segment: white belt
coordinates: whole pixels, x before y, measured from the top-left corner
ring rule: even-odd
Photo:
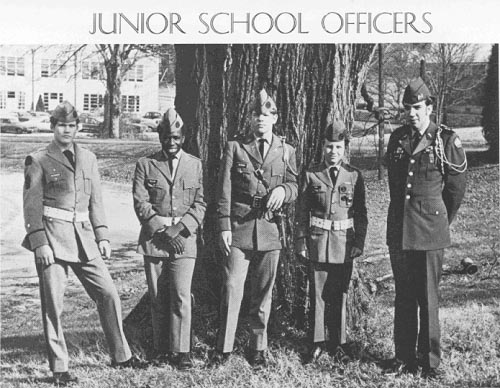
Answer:
[[[182,218],[183,217],[168,217],[158,216],[162,221],[165,226],[171,226],[176,224],[179,223]]]
[[[89,221],[89,216],[88,212],[74,212],[66,210],[47,206],[43,206],[43,215],[46,217],[53,218],[69,222],[80,222]]]
[[[322,229],[329,230],[343,230],[348,229],[353,227],[353,220],[352,218],[341,220],[335,221],[319,218],[311,215],[310,225],[313,226],[318,227]]]

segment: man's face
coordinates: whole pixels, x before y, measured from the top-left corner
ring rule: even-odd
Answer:
[[[164,151],[167,155],[172,156],[178,153],[181,149],[185,138],[182,131],[182,127],[178,128],[162,129],[160,136],[160,142]]]
[[[430,120],[430,116],[432,112],[432,105],[427,105],[425,101],[420,102],[415,104],[404,104],[405,112],[411,126],[415,129],[421,132],[427,129]]]
[[[66,147],[70,146],[73,142],[77,132],[78,132],[78,125],[76,121],[66,122],[58,121],[56,124],[52,126],[55,142],[62,147]]]
[[[342,159],[344,155],[345,151],[345,144],[344,140],[340,141],[329,141],[325,139],[323,145],[323,153],[324,159],[327,165],[335,165],[339,163]]]
[[[273,126],[277,121],[279,115],[272,113],[259,113],[253,110],[251,118],[251,129],[257,136],[261,136],[271,131],[272,131]]]

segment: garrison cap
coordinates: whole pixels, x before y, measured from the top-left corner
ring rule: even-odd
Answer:
[[[349,140],[348,139],[345,125],[343,121],[335,120],[335,121],[329,124],[326,129],[325,134],[324,136],[327,141],[334,142]]]
[[[72,122],[78,120],[78,114],[75,108],[72,104],[67,101],[64,101],[58,105],[53,111],[50,119],[51,123],[55,125],[58,122],[66,122],[64,123]]]
[[[174,108],[169,108],[163,115],[158,125],[158,129],[162,130],[173,129],[179,129],[183,127],[183,121],[179,114],[178,114]]]
[[[269,96],[263,87],[258,93],[254,99],[250,102],[249,109],[250,112],[255,112],[259,114],[277,114],[277,107],[273,99]]]
[[[421,77],[412,80],[408,85],[405,90],[403,98],[402,103],[411,105],[416,104],[422,101],[424,101],[428,98],[432,98],[431,94],[427,86],[424,82]]]

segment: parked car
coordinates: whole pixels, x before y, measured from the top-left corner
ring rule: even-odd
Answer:
[[[142,116],[141,123],[147,126],[150,130],[155,131],[162,117],[162,113],[157,111],[152,111],[146,113]]]
[[[103,122],[97,118],[89,115],[81,115],[80,118],[81,132],[96,133],[100,133]]]
[[[38,117],[34,117],[26,123],[30,123],[36,128],[38,132],[52,132],[50,121],[50,116],[36,116]]]
[[[24,122],[20,122],[19,120],[9,117],[0,117],[0,132],[3,133],[10,132],[19,134],[26,133],[31,133],[37,130],[32,125]]]

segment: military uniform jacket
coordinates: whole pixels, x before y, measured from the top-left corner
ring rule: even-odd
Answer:
[[[334,186],[329,174],[329,168],[323,163],[304,172],[300,183],[299,200],[296,217],[298,245],[297,249],[298,253],[307,249],[303,244],[307,241],[310,261],[338,264],[351,261],[350,255],[351,247],[355,246],[363,250],[368,225],[364,182],[360,171],[346,163],[341,163]],[[310,216],[337,221],[353,218],[354,228],[339,230],[327,230],[314,226],[310,226]]]
[[[435,123],[431,123],[412,153],[410,142],[412,131],[411,126],[403,126],[395,130],[391,135],[387,149],[386,159],[390,192],[390,202],[387,223],[387,245],[392,249],[415,250],[435,250],[444,248],[450,245],[449,225],[454,218],[464,196],[466,183],[466,174],[454,171],[445,165],[444,175],[441,171],[436,149],[437,140],[436,136],[438,129]],[[465,152],[462,147],[460,140],[454,132],[448,129],[443,129],[441,133],[446,158],[452,163],[460,165],[465,160]]]
[[[181,221],[188,230],[184,253],[174,256],[195,258],[197,254],[197,232],[203,221],[206,208],[203,190],[203,173],[201,160],[183,151],[179,159],[175,177],[171,178],[167,157],[162,150],[150,156],[140,158],[136,165],[133,187],[134,208],[141,225],[137,252],[148,256],[161,257],[169,257],[168,248],[159,244],[153,236],[156,231],[163,228],[165,224],[161,217],[181,217]]]
[[[55,258],[71,262],[77,262],[84,258],[79,255],[77,237],[85,253],[85,260],[91,260],[102,256],[95,241],[108,240],[108,233],[103,206],[102,195],[96,157],[92,152],[74,144],[75,161],[76,165],[74,169],[57,144],[53,142],[46,149],[40,150],[28,156],[25,162],[25,181],[23,194],[25,226],[27,234],[23,242],[24,247],[33,251],[43,245],[48,245],[52,248]],[[90,221],[76,222],[70,222],[43,216],[43,206],[52,207],[78,213],[88,213]]]
[[[229,141],[226,145],[219,173],[218,193],[217,198],[218,203],[217,207],[218,223],[220,231],[232,231],[232,245],[238,248],[262,251],[281,249],[278,228],[275,222],[262,215],[262,211],[251,207],[252,197],[256,195],[264,197],[267,193],[265,187],[255,174],[256,169],[260,169],[264,179],[269,183],[269,191],[278,186],[282,186],[285,191],[284,203],[290,203],[297,198],[297,185],[295,151],[293,147],[283,142],[280,137],[273,135],[269,150],[263,160],[260,154],[254,135],[242,141]]]

